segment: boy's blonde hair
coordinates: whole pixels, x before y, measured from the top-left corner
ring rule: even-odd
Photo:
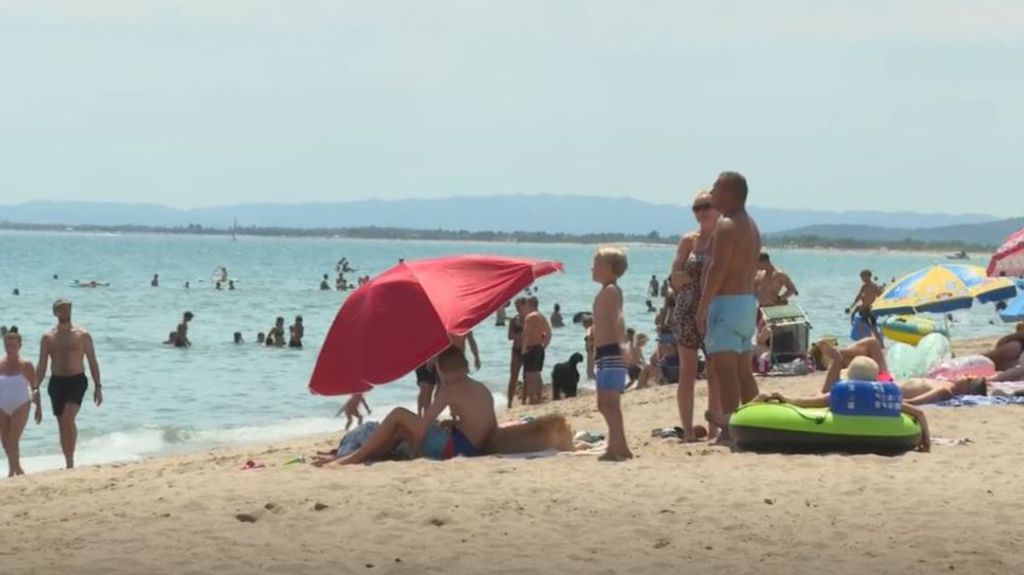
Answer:
[[[597,251],[595,255],[595,259],[608,264],[613,274],[618,278],[625,274],[628,268],[628,261],[625,251],[621,248],[613,246],[602,246]]]

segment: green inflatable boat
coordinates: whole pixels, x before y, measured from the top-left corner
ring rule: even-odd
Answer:
[[[826,408],[802,408],[787,404],[773,403],[753,403],[741,407],[730,417],[729,430],[736,447],[742,450],[777,453],[817,453],[826,452],[871,453],[890,455],[912,450],[920,443],[921,429],[917,422],[905,413],[895,417],[836,415]]]

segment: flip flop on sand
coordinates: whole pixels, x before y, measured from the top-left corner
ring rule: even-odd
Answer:
[[[261,463],[257,463],[256,461],[252,460],[248,460],[240,470],[248,470],[261,469],[265,467],[265,465]]]

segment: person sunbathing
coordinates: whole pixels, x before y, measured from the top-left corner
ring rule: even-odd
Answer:
[[[899,386],[902,394],[901,411],[915,419],[921,427],[922,433],[919,449],[926,452],[930,450],[930,433],[925,415],[917,406],[926,403],[935,403],[953,396],[945,394],[958,390],[964,393],[978,389],[970,388],[966,382],[949,382],[942,380],[908,380]],[[848,368],[841,373],[840,377],[844,380],[867,382],[877,382],[880,372],[878,365],[872,358],[860,356],[850,361]],[[780,393],[760,394],[752,402],[759,402],[775,401],[800,407],[813,408],[830,407],[833,392],[829,391],[815,396],[796,398],[788,398]],[[728,421],[714,423],[727,425]]]
[[[312,464],[319,466],[334,462],[341,464],[354,464],[377,460],[390,454],[403,440],[410,446],[413,458],[423,456],[431,459],[444,460],[460,455],[470,457],[484,454],[497,427],[493,396],[485,385],[470,378],[468,363],[461,349],[451,346],[439,355],[436,360],[442,381],[430,406],[422,417],[404,408],[396,408],[387,415],[367,441],[356,452],[340,457],[336,455],[317,458]],[[445,408],[449,409],[457,423],[448,430],[434,422]]]
[[[1022,364],[1022,355],[1024,355],[1024,322],[1021,322],[1016,325],[1016,329],[1015,333],[1010,334],[999,339],[992,350],[981,354],[990,359],[995,365],[998,372],[1006,371]]]
[[[811,355],[820,354],[823,359],[827,360],[828,368],[825,381],[821,393],[828,393],[834,383],[840,379],[841,371],[846,368],[858,357],[866,357],[871,359],[878,367],[883,379],[888,379],[888,369],[884,351],[879,341],[872,337],[868,337],[842,348],[836,348],[825,338],[812,345]]]

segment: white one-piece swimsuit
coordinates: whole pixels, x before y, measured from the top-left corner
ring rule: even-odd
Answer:
[[[6,414],[11,415],[18,409],[27,403],[31,400],[31,395],[27,379],[21,374],[13,375],[0,375],[0,410]]]

